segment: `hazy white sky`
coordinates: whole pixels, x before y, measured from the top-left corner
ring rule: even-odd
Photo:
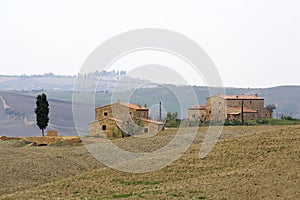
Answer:
[[[83,1],[65,0],[37,1],[25,0],[0,0],[0,74],[41,74],[47,72],[53,72],[57,74],[77,74],[81,66],[90,53],[103,42],[113,36],[129,30],[141,28],[158,28],[169,29],[183,34],[195,41],[205,50],[214,62],[225,85],[230,86],[253,87],[266,87],[280,85],[300,85],[300,1],[294,0],[271,0],[201,1],[197,0],[193,1],[157,0],[146,1],[136,0]]]

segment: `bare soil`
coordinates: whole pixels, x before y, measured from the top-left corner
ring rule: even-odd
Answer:
[[[0,142],[0,155],[1,159],[0,170],[0,199],[120,199],[124,198],[131,199],[257,199],[300,199],[300,126],[261,126],[257,127],[225,127],[219,141],[207,157],[199,160],[198,155],[205,132],[205,127],[200,128],[194,142],[181,158],[165,168],[151,173],[135,174],[122,172],[105,167],[88,154],[84,146],[52,147],[25,147],[15,141],[8,141]],[[115,140],[114,143],[125,149],[132,151],[151,151],[161,147],[173,138],[177,130],[167,130],[154,137],[147,139],[128,138]]]

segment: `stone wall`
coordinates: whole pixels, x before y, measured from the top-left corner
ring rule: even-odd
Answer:
[[[266,109],[263,109],[263,117],[261,118],[273,118],[273,112],[270,111]]]
[[[191,121],[205,121],[206,119],[206,110],[202,109],[189,109],[188,112],[188,119]]]
[[[132,119],[134,119],[137,114],[136,115],[136,110],[117,103],[109,105],[102,107],[96,108],[95,112],[96,120],[99,120],[105,117],[115,118],[124,121],[132,121]]]
[[[226,101],[222,98],[218,96],[214,96],[206,99],[206,113],[207,115],[206,120],[211,121],[224,121],[226,118]]]
[[[47,132],[47,136],[58,136],[58,131],[56,130],[48,130]]]
[[[164,124],[149,122],[145,122],[144,120],[143,125],[144,127],[143,132],[144,133],[148,133],[153,135],[156,134],[161,131],[164,130]]]
[[[247,109],[257,110],[258,112],[258,117],[260,118],[264,117],[264,100],[262,99],[254,99],[248,100],[236,99],[228,99],[230,100],[226,100],[227,106],[234,106],[241,107],[242,103],[243,100],[244,102],[244,107],[249,108]]]
[[[249,120],[253,120],[258,118],[258,113],[244,113],[244,119],[245,121]],[[228,116],[228,120],[233,120],[242,121],[242,117],[241,114],[237,114],[239,115],[228,115],[227,118]]]
[[[37,144],[37,145],[44,144],[46,145],[53,144],[60,142],[66,142],[77,143],[81,142],[81,140],[79,136],[43,136],[45,137],[40,136],[38,137],[25,137],[21,139],[24,140]]]
[[[131,135],[143,133],[147,132],[148,133],[156,133],[160,130],[165,126],[158,123],[145,122],[143,119],[148,119],[148,109],[144,107],[140,109],[132,105],[128,106],[121,103],[116,103],[101,107],[95,109],[95,115],[96,121],[89,124],[89,136],[104,136],[111,137],[109,136],[117,137],[121,137],[125,135]]]
[[[111,138],[111,137],[115,138],[119,138],[122,137],[122,131],[118,128],[117,123],[116,121],[108,119],[109,118],[104,118],[101,120],[95,121],[90,123],[89,126],[89,136],[99,137],[99,136],[103,137],[107,137]]]
[[[214,96],[206,99],[206,106],[207,108],[206,113],[207,115],[206,120],[210,121],[213,120],[211,121],[217,120],[215,121],[225,120],[227,117],[227,113],[225,108],[228,106],[235,107],[241,107],[242,103],[243,100],[244,104],[244,107],[253,110],[257,111],[257,114],[253,113],[244,113],[244,118],[245,120],[258,118],[270,118],[272,117],[272,113],[268,112],[264,107],[264,99],[225,99],[219,96]],[[237,118],[241,119],[242,118],[237,116]]]

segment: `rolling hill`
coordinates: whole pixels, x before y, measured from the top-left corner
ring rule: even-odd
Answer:
[[[19,144],[14,141],[0,141],[0,152],[1,156],[0,173],[1,180],[0,187],[0,199],[29,199],[145,199],[218,199],[222,200],[243,199],[300,199],[299,183],[300,185],[299,169],[300,159],[299,155],[300,137],[299,133],[300,127],[296,126],[225,127],[220,139],[212,151],[203,159],[199,159],[199,152],[207,127],[200,127],[193,143],[183,155],[173,163],[161,169],[147,173],[131,173],[119,171],[105,166],[92,157],[84,146],[60,146],[30,147]],[[142,138],[132,137],[114,140],[114,144],[125,150],[132,152],[152,152],[162,147],[170,142],[176,134],[176,129],[169,129],[149,138]],[[186,132],[190,131],[187,127]]]
[[[27,95],[13,93],[11,92],[0,92],[0,95],[10,107],[10,112],[6,112],[2,105],[0,111],[0,135],[13,136],[23,136],[40,135],[40,131],[36,125],[35,120],[34,107],[35,109],[35,97]],[[67,135],[76,135],[76,132],[73,119],[72,112],[72,104],[68,102],[61,101],[52,99],[49,99],[50,109],[51,110],[50,117],[50,123],[47,129],[55,129],[59,130],[60,134]]]
[[[103,75],[97,74],[93,74],[82,76],[61,76],[50,73],[42,75],[34,75],[28,76],[24,75],[20,76],[10,76],[0,75],[0,91],[29,91],[33,90],[37,91],[41,90],[54,91],[72,91],[75,86],[76,81],[84,81],[86,85],[85,87],[85,91],[104,91],[111,92],[117,84],[119,90],[126,90],[134,88],[139,85],[143,84],[150,81],[137,79],[122,75],[117,74],[114,72],[106,72],[107,74]],[[101,84],[97,83],[101,80]],[[123,84],[118,84],[121,82]]]
[[[120,91],[115,93],[105,92],[98,92],[94,93],[88,92],[80,93],[79,103],[82,105],[79,112],[79,116],[82,125],[81,130],[85,135],[88,130],[88,123],[94,120],[94,107],[108,104],[112,101],[127,101],[129,96],[129,102],[136,103],[147,104],[150,109],[150,114],[152,118],[156,118],[158,114],[157,104],[161,101],[163,106],[163,111],[178,112],[180,117],[185,118],[189,107],[195,104],[191,97],[191,91],[195,92],[199,104],[205,104],[205,98],[210,95],[208,89],[205,87],[192,86],[194,87],[183,86],[166,85],[149,88],[143,88],[135,90]],[[2,91],[0,95],[11,108],[6,111],[3,106],[3,102],[0,102],[0,135],[15,136],[20,136],[39,135],[40,131],[35,124],[35,116],[34,111],[36,95],[42,91],[12,91],[14,92]],[[278,117],[282,114],[300,118],[300,86],[280,86],[280,87],[257,89],[233,88],[226,88],[226,94],[254,94],[258,93],[260,96],[265,98],[265,105],[271,104],[275,104],[277,108],[274,113],[274,117]],[[72,110],[72,92],[64,91],[44,91],[48,96],[50,107],[50,123],[48,129],[57,129],[61,135],[77,135]],[[95,96],[95,103],[91,105],[86,104],[86,100]],[[179,96],[182,102],[179,102],[177,98]]]

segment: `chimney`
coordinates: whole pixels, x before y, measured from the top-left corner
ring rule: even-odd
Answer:
[[[258,97],[258,94],[256,92],[255,97]]]

